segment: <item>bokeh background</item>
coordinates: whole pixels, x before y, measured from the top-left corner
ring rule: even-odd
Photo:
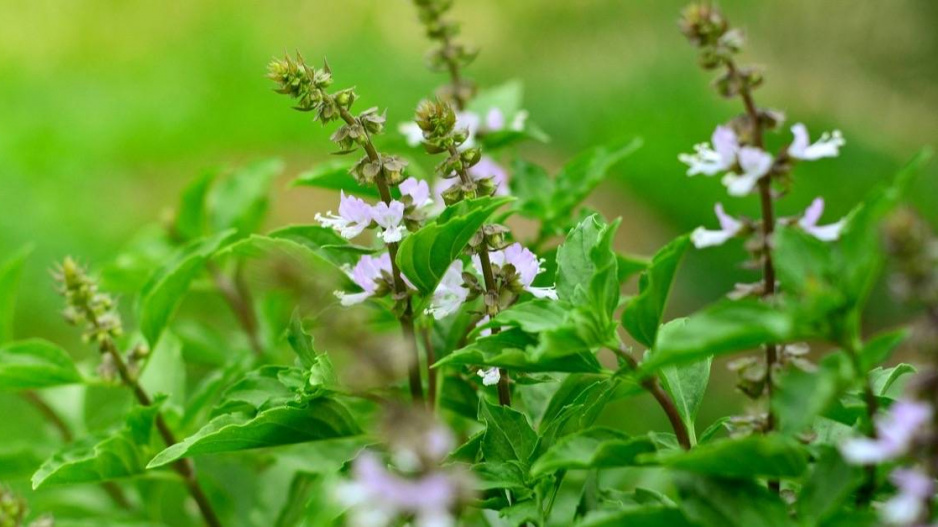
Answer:
[[[257,159],[280,157],[288,167],[277,185],[269,226],[312,221],[315,212],[334,206],[334,195],[286,187],[298,173],[328,159],[327,132],[275,95],[263,74],[271,56],[298,49],[309,58],[327,55],[340,84],[356,84],[365,106],[387,107],[390,122],[402,122],[443,79],[423,68],[427,43],[407,0],[201,0],[156,2],[149,0],[4,0],[0,2],[0,258],[29,242],[35,244],[18,306],[17,337],[40,335],[74,344],[74,332],[60,323],[59,304],[47,272],[55,261],[69,253],[92,265],[106,263],[139,228],[158,220],[175,202],[179,190],[206,167],[236,167]],[[695,52],[675,27],[682,0],[611,0],[549,1],[463,0],[453,12],[463,23],[463,39],[483,50],[468,74],[483,87],[521,79],[531,119],[553,137],[550,143],[525,146],[521,153],[554,169],[583,148],[621,136],[642,136],[644,148],[620,165],[590,202],[609,216],[624,216],[619,248],[650,255],[670,237],[702,224],[713,225],[712,204],[721,200],[732,213],[757,214],[756,199],[729,199],[716,179],[686,177],[677,157],[738,111],[738,102],[720,100],[708,86],[712,75],[697,68]],[[848,142],[841,157],[798,167],[794,192],[780,204],[781,214],[794,214],[819,194],[828,200],[825,223],[844,215],[869,189],[888,178],[920,148],[938,138],[938,4],[932,0],[722,0],[721,4],[732,21],[746,29],[750,40],[743,60],[766,66],[766,85],[756,93],[762,105],[784,110],[791,122],[804,121],[813,132],[841,128]],[[676,316],[718,298],[735,282],[755,279],[733,265],[745,256],[739,244],[690,255],[681,271],[671,309]],[[920,209],[934,220],[938,215],[938,169],[931,165],[914,193]],[[732,379],[719,371],[710,390],[716,397],[703,408],[702,427],[709,423],[720,401],[734,401]],[[870,317],[872,328],[892,325],[900,316],[880,304]]]

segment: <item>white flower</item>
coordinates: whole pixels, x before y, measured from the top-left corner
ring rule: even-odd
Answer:
[[[347,271],[348,276],[364,291],[351,294],[336,290],[335,294],[343,306],[350,306],[364,301],[376,292],[383,277],[383,273],[390,275],[391,271],[391,261],[388,253],[383,253],[380,257],[375,257],[366,254],[361,257],[353,269]]]
[[[346,196],[343,191],[340,196],[339,214],[335,215],[329,212],[325,215],[316,214],[315,219],[325,226],[335,230],[346,239],[354,238],[370,225],[373,219],[372,214],[372,207],[363,200],[354,196]]]
[[[805,125],[801,123],[797,123],[790,128],[794,137],[793,141],[788,148],[788,155],[794,158],[802,160],[814,160],[826,157],[836,157],[839,153],[839,148],[845,145],[845,141],[840,131],[836,130],[831,133],[824,133],[819,140],[812,144],[809,144],[809,137],[807,129]]]
[[[432,205],[433,201],[430,197],[430,191],[429,186],[426,181],[417,179],[413,177],[409,177],[398,186],[402,195],[411,197],[411,204],[416,207],[420,208],[425,206]]]
[[[497,385],[500,380],[500,373],[498,367],[494,367],[482,370],[481,369],[477,372],[478,376],[482,378],[483,385],[490,386]]]
[[[895,484],[899,491],[896,495],[884,503],[880,511],[880,516],[888,525],[917,525],[927,511],[927,504],[932,498],[935,488],[934,480],[929,475],[914,469],[896,469],[890,476],[890,480]]]
[[[408,121],[398,124],[398,131],[403,135],[408,146],[413,147],[419,146],[424,140],[423,131],[415,121]]]
[[[743,196],[749,194],[761,178],[767,174],[773,165],[773,156],[756,147],[746,146],[740,149],[738,153],[738,163],[743,172],[742,174],[728,173],[723,177],[722,182],[727,188],[728,193],[733,196]]]
[[[401,240],[406,229],[402,224],[405,207],[403,203],[394,199],[390,204],[380,202],[372,208],[372,218],[382,229],[380,236],[386,243],[395,243]]]
[[[846,219],[841,219],[835,223],[821,226],[816,225],[822,215],[825,204],[823,199],[818,196],[806,210],[802,217],[799,219],[798,224],[804,231],[823,241],[832,241],[838,239],[845,224]]]
[[[845,460],[853,464],[870,465],[898,458],[907,453],[921,428],[932,418],[932,408],[927,404],[916,401],[900,400],[893,404],[886,415],[878,417],[875,424],[877,434],[877,438],[851,438],[841,444],[840,449]]]
[[[739,149],[738,138],[734,131],[729,126],[718,126],[713,133],[711,139],[712,145],[705,143],[695,145],[693,154],[679,154],[678,159],[689,166],[687,176],[702,174],[710,176],[729,170],[736,163],[736,156]]]
[[[501,267],[510,265],[514,268],[519,285],[537,298],[557,299],[556,289],[552,287],[535,287],[531,285],[538,274],[545,270],[541,265],[541,261],[529,250],[517,242],[499,251],[490,251],[489,256],[490,262],[494,265]],[[481,262],[476,254],[473,259],[477,271],[482,275]]]
[[[722,204],[717,203],[715,207],[715,212],[721,227],[721,230],[708,230],[703,227],[699,227],[694,230],[691,235],[691,241],[697,249],[721,245],[731,238],[737,235],[743,230],[744,224],[738,220],[726,214]]]
[[[441,319],[457,311],[465,301],[470,291],[463,286],[463,261],[457,260],[450,265],[433,294],[430,307],[425,310],[425,313],[430,314],[436,319]]]

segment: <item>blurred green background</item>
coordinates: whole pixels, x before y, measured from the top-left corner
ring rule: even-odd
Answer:
[[[67,253],[93,265],[105,263],[140,227],[159,218],[175,204],[178,191],[206,167],[235,167],[263,157],[283,157],[288,169],[278,184],[269,226],[312,221],[315,212],[336,206],[330,194],[285,188],[289,178],[328,158],[327,131],[287,106],[263,76],[270,57],[297,49],[310,58],[327,55],[339,85],[357,85],[362,105],[387,107],[391,123],[403,122],[443,78],[424,69],[426,43],[412,7],[406,0],[208,0],[159,2],[136,0],[3,0],[0,9],[0,257],[29,242],[37,246],[23,283],[18,312],[17,337],[41,335],[73,343],[75,333],[61,323],[48,269]],[[697,68],[695,52],[675,27],[683,0],[612,0],[550,1],[462,0],[453,13],[463,24],[463,40],[482,48],[468,74],[484,88],[517,78],[524,82],[530,118],[552,137],[550,144],[525,146],[522,154],[555,169],[581,149],[620,136],[643,136],[646,146],[621,165],[590,202],[609,216],[624,215],[620,249],[649,255],[672,236],[701,224],[715,226],[711,205],[720,199],[732,213],[756,214],[756,199],[730,199],[716,178],[687,178],[677,157],[738,111],[738,102],[720,100],[708,86],[712,75]],[[747,30],[750,41],[743,60],[766,66],[766,85],[756,95],[762,105],[785,110],[790,123],[804,121],[817,137],[822,130],[840,128],[849,142],[840,157],[798,167],[794,192],[780,204],[781,214],[794,214],[818,194],[829,201],[824,224],[845,214],[871,187],[891,176],[915,151],[938,137],[938,31],[938,4],[932,0],[727,0],[720,2],[730,19]],[[689,255],[680,276],[671,310],[677,315],[717,298],[735,282],[756,278],[732,266],[745,256],[739,244]],[[932,165],[915,193],[921,209],[935,219],[938,169]],[[731,394],[731,382],[718,381],[715,390]],[[876,316],[873,326],[889,324],[890,316]],[[709,423],[708,402],[701,420]]]

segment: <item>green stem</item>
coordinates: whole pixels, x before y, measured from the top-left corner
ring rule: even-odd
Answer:
[[[210,527],[221,527],[221,523],[211,504],[196,478],[194,463],[188,457],[172,463],[172,467],[182,479],[190,494],[196,503],[205,522]],[[110,356],[117,369],[123,384],[131,390],[138,403],[146,407],[153,406],[153,400],[130,371],[112,339],[106,338],[99,343],[101,352]],[[162,413],[157,411],[155,421],[156,427],[166,446],[172,446],[178,442],[165,420]],[[96,314],[90,308],[85,314],[90,324],[96,327],[100,327]]]

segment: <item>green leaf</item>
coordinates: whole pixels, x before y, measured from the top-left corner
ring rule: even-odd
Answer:
[[[678,412],[690,435],[692,445],[696,443],[695,420],[709,382],[712,359],[709,357],[696,362],[679,365],[668,366],[660,369],[658,375],[663,387],[674,402]],[[670,323],[684,323],[679,320]]]
[[[323,397],[309,401],[305,404],[276,406],[259,412],[255,415],[238,412],[219,416],[213,419],[197,433],[162,451],[150,462],[147,468],[159,467],[182,458],[198,455],[238,451],[353,436],[362,432],[346,408],[334,400]]]
[[[175,220],[175,227],[176,233],[184,242],[200,238],[205,235],[208,222],[207,199],[212,184],[217,174],[213,171],[207,171],[201,175],[187,186],[183,191]]]
[[[641,455],[655,452],[655,445],[648,437],[630,437],[626,434],[609,428],[597,427],[587,429],[575,434],[569,435],[561,439],[535,461],[531,469],[532,477],[538,477],[562,469],[592,469],[629,466],[638,465],[637,458]]]
[[[463,201],[458,206],[449,208],[434,222],[426,225],[416,232],[409,235],[399,245],[396,261],[401,270],[411,281],[422,295],[432,294],[444,274],[451,264],[461,253],[472,237],[496,210],[513,199],[504,197],[485,197],[476,199]]]
[[[179,250],[170,261],[154,272],[141,292],[138,309],[141,330],[151,347],[155,347],[160,336],[187,292],[192,281],[201,274],[207,261],[222,247],[233,239],[234,232],[230,230],[191,242]]]
[[[82,378],[69,355],[61,348],[47,341],[36,339],[31,339],[0,345],[0,390],[20,390],[39,389],[82,382]]]
[[[550,205],[546,210],[547,217],[545,219],[547,223],[569,217],[574,208],[589,195],[596,186],[605,179],[611,169],[617,164],[640,148],[642,144],[641,139],[618,139],[607,144],[594,147],[579,154],[564,166],[554,181],[554,191]]]
[[[378,198],[379,194],[376,185],[361,185],[349,172],[354,162],[347,159],[337,159],[317,165],[313,168],[302,173],[291,182],[291,186],[296,187],[301,186],[344,191],[348,193],[364,197]]]
[[[269,190],[272,182],[283,170],[283,163],[279,160],[274,159],[256,162],[236,171],[230,176],[217,183],[209,197],[212,215],[212,225],[217,233],[232,229],[243,235],[256,231],[260,226],[267,211]]]
[[[880,222],[904,197],[913,180],[931,160],[933,152],[929,149],[923,149],[898,173],[890,185],[873,192],[858,208],[849,215],[838,245],[840,258],[839,277],[843,284],[844,291],[854,300],[858,310],[863,306],[878,275],[884,259],[879,232]]]
[[[520,214],[526,217],[537,219],[543,219],[547,217],[554,188],[554,182],[544,168],[517,157],[512,163],[509,182],[513,195],[517,197],[518,201],[515,207]]]
[[[699,445],[692,450],[684,451],[663,451],[654,456],[645,456],[643,461],[681,470],[714,476],[738,478],[758,477],[791,478],[800,476],[807,469],[807,456],[804,448],[792,439],[777,435],[763,436],[747,436],[741,439],[722,439]]]
[[[351,244],[331,229],[319,226],[307,225],[294,225],[275,230],[265,235],[251,235],[230,245],[219,251],[217,258],[224,258],[234,255],[244,258],[262,257],[275,253],[286,255],[302,263],[316,260],[325,262],[339,269],[349,265],[354,265],[363,254],[371,254],[373,249]]]
[[[836,515],[851,496],[852,492],[862,484],[864,478],[862,468],[850,465],[844,462],[837,449],[832,447],[821,447],[821,452],[812,472],[803,486],[796,502],[799,518],[805,525],[820,525],[823,521]]]
[[[287,332],[287,339],[292,349],[296,353],[304,367],[309,368],[315,364],[317,360],[317,354],[314,347],[313,337],[304,330],[302,318],[298,309],[293,312]]]
[[[661,324],[672,283],[681,259],[689,244],[689,239],[686,235],[678,238],[663,248],[654,256],[648,269],[642,273],[639,284],[639,294],[631,299],[626,306],[622,316],[622,324],[635,339],[649,348],[654,346],[658,329]]]
[[[597,312],[605,313],[609,318],[618,305],[619,295],[619,281],[617,271],[618,258],[612,250],[613,239],[619,223],[619,219],[607,226],[598,215],[591,215],[579,224],[569,233],[557,252],[557,288],[559,300],[575,305],[587,304]]]
[[[91,436],[69,445],[46,461],[32,477],[33,489],[48,485],[98,482],[140,475],[145,471],[146,463],[149,458],[149,444],[156,417],[160,409],[160,400],[148,407],[136,406],[131,410],[122,429],[107,436]]]
[[[32,251],[32,246],[26,246],[17,251],[10,257],[0,263],[0,344],[11,340],[14,336],[14,314],[17,289],[24,264],[26,259]]]
[[[787,506],[778,495],[773,494],[762,485],[749,480],[731,480],[687,474],[678,474],[675,481],[681,498],[680,507],[688,519],[701,527],[794,527],[798,525],[789,516]]]
[[[528,422],[524,414],[509,407],[491,404],[483,400],[480,404],[479,413],[479,420],[484,422],[486,427],[481,442],[481,451],[486,462],[500,462],[517,461],[526,467],[535,449],[539,437]]]
[[[910,330],[904,328],[879,335],[868,341],[859,352],[861,367],[864,371],[868,371],[879,365],[889,359],[893,353],[910,335]]]
[[[634,527],[692,527],[696,524],[691,524],[679,510],[660,506],[653,505],[631,508],[614,512],[599,512],[590,514],[582,521],[576,524],[576,527],[619,527],[623,526]]]
[[[488,462],[477,464],[472,467],[472,471],[480,480],[477,484],[477,489],[481,491],[495,489],[526,490],[528,486],[525,480],[526,472],[525,466],[521,463],[517,461],[508,461],[506,462]]]
[[[559,438],[578,432],[593,426],[606,406],[613,401],[637,395],[645,390],[632,379],[593,374],[572,374],[567,377],[557,389],[547,406],[538,428],[541,439],[539,450],[550,449]]]
[[[165,332],[156,347],[152,350],[143,370],[139,377],[139,381],[144,390],[151,394],[157,395],[162,394],[166,396],[165,408],[174,407],[183,408],[186,400],[186,366],[182,353],[182,341],[171,332]]]
[[[530,373],[545,372],[582,372],[593,373],[602,371],[602,366],[592,353],[585,352],[557,357],[535,357],[533,351],[538,342],[537,338],[517,328],[513,328],[489,336],[478,338],[474,342],[436,362],[435,368],[450,365],[497,366]]]
[[[888,397],[896,398],[895,392],[900,392],[902,391],[893,389],[896,384],[903,376],[912,374],[916,372],[916,368],[910,364],[902,363],[894,367],[886,369],[881,368],[877,368],[869,372],[869,380],[874,394],[881,397]]]
[[[772,400],[772,406],[777,416],[780,430],[783,434],[792,435],[800,434],[813,424],[816,417],[825,413],[838,399],[852,377],[852,368],[847,357],[841,353],[835,353],[827,356],[822,360],[816,372],[809,372],[792,368],[779,379],[779,383]]]
[[[688,318],[685,324],[666,324],[657,336],[654,352],[641,366],[643,371],[652,372],[666,365],[693,362],[712,356],[750,350],[770,342],[782,343],[805,338],[809,336],[798,329],[794,318],[790,313],[757,300],[746,300],[734,301],[724,300],[710,306]]]

